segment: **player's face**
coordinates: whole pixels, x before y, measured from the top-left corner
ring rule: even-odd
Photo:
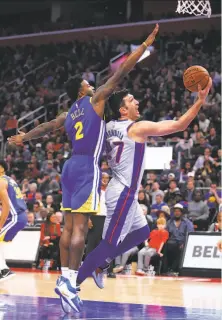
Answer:
[[[129,94],[127,96],[123,98],[123,102],[124,102],[123,106],[120,108],[120,112],[122,116],[126,117],[131,120],[135,121],[136,120],[140,117],[139,108],[139,102],[135,99],[133,95]]]
[[[84,96],[88,96],[92,97],[95,92],[95,91],[94,87],[89,84],[88,81],[84,80],[83,79],[81,86],[81,90]]]

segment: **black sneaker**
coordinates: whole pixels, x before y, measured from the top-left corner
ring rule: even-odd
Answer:
[[[13,272],[9,269],[3,269],[5,270],[1,270],[0,279],[0,281],[3,281],[11,278],[16,275],[15,274],[14,272]]]

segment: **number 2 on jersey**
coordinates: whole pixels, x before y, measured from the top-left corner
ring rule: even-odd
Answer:
[[[120,141],[116,141],[112,143],[116,146],[118,146],[118,147],[116,155],[116,163],[119,163],[121,158],[122,152],[123,152],[124,142]]]
[[[76,132],[75,139],[78,140],[82,139],[84,136],[83,131],[82,133],[83,129],[83,123],[80,121],[76,123],[74,127],[76,130]]]
[[[14,187],[14,190],[16,194],[16,198],[19,199],[23,199],[24,198],[21,191],[19,187]]]

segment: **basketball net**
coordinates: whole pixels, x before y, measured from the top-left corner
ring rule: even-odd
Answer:
[[[184,14],[186,13],[191,14],[193,14],[197,16],[204,15],[208,16],[208,19],[211,15],[211,10],[210,1],[208,0],[194,0],[190,1],[184,0],[178,0],[178,4],[176,12]]]

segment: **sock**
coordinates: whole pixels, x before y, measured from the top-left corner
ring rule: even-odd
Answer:
[[[62,276],[68,279],[69,279],[70,271],[68,267],[61,267]]]
[[[76,288],[76,283],[78,272],[79,271],[74,270],[70,270],[69,268],[69,279],[72,287],[75,288]]]
[[[105,240],[102,240],[98,246],[90,253],[87,256],[79,270],[77,281],[80,285],[88,276],[91,276],[94,270],[99,267],[104,263],[107,258],[113,255],[116,249],[116,246],[109,243]]]
[[[9,268],[6,263],[4,252],[5,246],[5,242],[0,242],[0,271],[5,269],[9,269]]]

